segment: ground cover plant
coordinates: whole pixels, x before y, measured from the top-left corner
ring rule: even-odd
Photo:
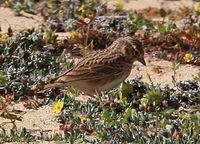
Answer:
[[[14,34],[10,26],[7,33],[0,33],[0,116],[9,119],[13,125],[13,129],[9,133],[0,125],[1,129],[0,134],[0,142],[28,142],[41,140],[62,142],[77,143],[87,142],[92,143],[168,143],[200,143],[200,119],[199,115],[200,95],[200,73],[193,80],[178,82],[176,80],[176,71],[180,64],[190,64],[200,66],[200,53],[199,49],[200,45],[199,24],[200,5],[196,5],[194,9],[180,9],[179,14],[182,13],[180,17],[172,17],[172,12],[161,8],[157,10],[152,14],[153,9],[137,11],[124,11],[122,1],[116,1],[113,8],[109,9],[106,4],[98,0],[52,1],[47,1],[33,0],[27,1],[21,0],[17,1],[7,0],[0,1],[1,7],[10,7],[19,15],[23,16],[23,11],[34,14],[40,13],[46,22],[37,29],[28,29]],[[168,86],[162,87],[153,83],[150,84],[142,82],[140,76],[107,93],[102,94],[102,100],[90,100],[84,103],[75,99],[81,92],[73,88],[53,89],[42,94],[38,95],[37,92],[42,86],[60,73],[70,68],[74,65],[74,57],[81,57],[94,50],[104,49],[110,45],[113,41],[122,36],[134,36],[139,38],[142,42],[146,52],[159,58],[171,61],[173,64],[174,75],[172,77],[174,88]],[[14,102],[23,101],[25,107],[36,109],[43,105],[53,103],[53,112],[58,113],[57,120],[60,124],[60,132],[51,136],[36,135],[25,129],[19,130],[14,121],[21,120],[23,112],[8,108]],[[64,39],[59,40],[57,33],[64,32],[70,35]],[[161,21],[154,21],[152,17],[159,17]],[[180,25],[169,20],[180,21]],[[151,81],[151,74],[148,79]]]

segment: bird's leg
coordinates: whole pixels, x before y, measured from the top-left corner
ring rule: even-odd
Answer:
[[[100,96],[100,92],[99,94],[98,90],[95,89],[96,94],[100,102],[100,105],[103,106],[103,102],[101,98],[102,94]]]

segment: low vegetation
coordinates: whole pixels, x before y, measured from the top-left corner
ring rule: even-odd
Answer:
[[[33,14],[41,14],[44,19],[45,23],[37,29],[28,29],[14,34],[10,26],[7,33],[0,33],[0,116],[9,119],[13,125],[13,129],[9,133],[4,129],[1,123],[0,142],[28,142],[42,140],[47,141],[51,141],[75,143],[87,142],[92,143],[129,143],[200,143],[200,119],[199,115],[200,97],[200,72],[193,80],[178,82],[176,80],[176,71],[180,64],[190,64],[200,66],[200,36],[199,32],[200,28],[200,23],[198,19],[200,12],[200,5],[197,4],[194,9],[185,8],[175,12],[169,10],[161,9],[156,10],[151,8],[136,12],[123,10],[123,2],[117,0],[110,10],[106,4],[96,0],[54,1],[26,0],[1,0],[0,6],[12,8],[18,16],[23,16],[23,11]],[[172,62],[174,89],[167,86],[163,87],[150,83],[150,84],[142,82],[140,76],[107,93],[102,94],[101,99],[95,100],[90,100],[85,103],[74,100],[81,93],[73,88],[54,89],[39,95],[35,92],[43,85],[51,79],[74,65],[73,57],[82,57],[92,50],[103,49],[110,45],[115,39],[122,36],[136,36],[141,40],[145,48],[146,53]],[[36,109],[42,105],[54,103],[53,108],[53,112],[58,113],[57,121],[60,123],[60,133],[56,133],[52,136],[36,135],[25,129],[19,130],[15,124],[16,119],[20,121],[23,113],[9,108],[14,102],[23,101],[25,107]],[[69,34],[68,38],[60,40],[56,34],[60,32],[65,32]],[[154,17],[160,18],[160,21],[153,21]],[[151,82],[151,77],[149,74],[149,79]],[[176,22],[180,22],[179,26]]]

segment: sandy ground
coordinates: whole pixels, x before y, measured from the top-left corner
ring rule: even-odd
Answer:
[[[146,59],[147,65],[148,66],[144,66],[138,63],[135,64],[137,64],[136,66],[132,71],[128,79],[129,80],[133,79],[136,76],[142,76],[142,80],[145,82],[150,83],[148,76],[149,73],[151,79],[154,84],[159,84],[162,86],[168,85],[171,87],[175,86],[174,85],[172,82],[172,76],[174,76],[174,71],[172,65],[174,63],[167,61],[158,59],[150,56],[146,56],[145,61]],[[200,71],[200,67],[195,66],[187,64],[188,65],[182,65],[182,63],[176,71],[176,77],[177,82],[188,80],[192,80]]]
[[[35,27],[36,29],[42,22],[42,17],[36,15],[32,15],[27,13],[22,12],[22,16],[15,16],[15,14],[11,9],[7,8],[0,7],[0,21],[1,33],[6,33],[9,27],[11,27],[14,33],[15,32],[20,31],[24,29],[31,28]]]
[[[120,1],[124,2],[124,9],[129,10],[138,10],[150,7],[162,8],[160,7],[167,9],[175,10],[179,9],[179,7],[187,6],[189,7],[193,7],[196,2],[194,2],[191,0],[122,0]],[[107,2],[109,7],[112,7],[115,0],[105,0],[103,1]]]
[[[172,62],[170,62],[154,58],[147,55],[145,57],[148,66],[143,66],[136,62],[136,67],[132,70],[131,74],[128,78],[128,80],[132,79],[137,75],[142,75],[144,82],[150,82],[147,76],[147,72],[151,77],[152,81],[156,84],[160,84],[163,86],[167,84],[173,87],[172,80],[173,71],[172,68]],[[18,128],[26,127],[27,129],[48,131],[49,130],[54,132],[58,131],[59,125],[55,120],[56,115],[52,113],[51,106],[43,106],[37,109],[38,110],[33,110],[25,109],[22,104],[16,104],[15,107],[26,112],[23,116],[22,121],[16,122]],[[27,28],[38,27],[38,25],[42,23],[42,19],[40,16],[27,14],[24,13],[24,16],[15,16],[12,10],[5,8],[0,8],[0,25],[2,29],[2,33],[7,32],[7,29],[10,25],[15,32],[19,31]],[[150,6],[153,7],[169,7],[173,9],[177,9],[179,5],[180,6],[186,5],[191,7],[195,4],[190,0],[172,1],[165,1],[163,4],[163,1],[151,0],[137,0],[139,1],[130,0],[130,4],[125,4],[125,9],[136,9],[134,10],[145,8]],[[200,72],[200,67],[189,65],[181,65],[177,71],[177,80],[180,81],[192,79],[196,74],[196,73]],[[0,124],[8,120],[0,118]],[[10,129],[12,127],[10,125],[6,126],[7,129]],[[109,6],[112,6],[112,1],[109,1]]]

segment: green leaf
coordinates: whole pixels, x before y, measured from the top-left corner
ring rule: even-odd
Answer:
[[[104,121],[107,122],[111,122],[112,120],[112,119],[110,111],[106,110],[104,110],[103,115]]]
[[[146,99],[148,99],[148,102],[152,103],[156,105],[160,103],[162,101],[162,97],[161,92],[160,90],[152,89],[153,90],[149,90],[145,96]]]
[[[75,144],[79,144],[83,142],[84,140],[84,138],[82,137],[80,138],[79,138],[73,143]]]
[[[59,141],[55,142],[55,144],[66,144],[66,142],[62,141]]]
[[[159,24],[158,26],[158,30],[160,34],[165,34],[167,31],[167,29],[165,25],[163,24]]]
[[[125,111],[123,115],[123,118],[121,120],[122,123],[124,123],[128,122],[128,119],[131,115],[132,110],[131,107],[128,107]]]
[[[7,79],[6,75],[4,75],[1,71],[0,73],[0,86],[5,86],[7,83]]]
[[[131,94],[133,89],[133,85],[128,82],[127,83],[123,83],[121,86],[121,91],[122,95],[121,100],[125,99],[126,98]]]
[[[200,72],[198,73],[197,74],[197,75],[195,79],[199,82],[200,82]]]
[[[174,111],[174,109],[168,109],[163,112],[164,117],[169,118]]]
[[[166,131],[162,132],[162,134],[165,138],[169,138],[170,137],[170,133]]]
[[[172,70],[175,71],[179,68],[180,64],[179,62],[173,62],[172,65]]]

